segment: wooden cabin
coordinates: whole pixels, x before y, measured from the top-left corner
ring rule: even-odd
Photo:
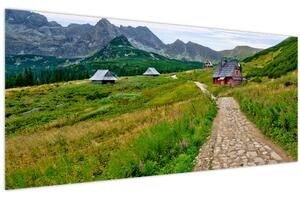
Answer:
[[[149,67],[143,74],[143,75],[148,76],[159,76],[160,74],[155,68],[151,67]]]
[[[213,65],[211,61],[207,60],[204,65],[205,69],[208,69],[213,67]]]
[[[245,80],[242,75],[241,68],[239,61],[235,59],[231,60],[222,60],[217,66],[213,75],[213,82],[214,84],[225,85],[232,85],[232,86],[240,83],[244,81],[246,81]]]
[[[89,80],[94,83],[100,83],[104,84],[109,83],[115,83],[116,79],[117,81],[117,76],[112,72],[109,70],[104,70],[100,69],[96,71],[96,72]]]

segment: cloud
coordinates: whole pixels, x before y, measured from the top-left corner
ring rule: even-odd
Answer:
[[[146,26],[155,34],[165,43],[173,43],[177,38],[185,42],[191,41],[211,48],[217,50],[231,49],[239,45],[245,45],[254,47],[259,48],[267,48],[275,45],[283,40],[289,36],[264,33],[246,32],[242,31],[228,30],[214,28],[210,28],[190,26],[167,24],[148,22],[137,21],[131,20],[127,20],[112,18],[107,18],[110,22],[117,26],[123,25],[124,26],[131,26],[135,27],[140,26]],[[92,17],[76,15],[72,15],[60,14],[44,12],[38,12],[42,14],[47,17],[49,21],[56,21],[65,27],[71,23],[83,24],[88,23],[92,25],[96,24],[101,18],[99,17]]]

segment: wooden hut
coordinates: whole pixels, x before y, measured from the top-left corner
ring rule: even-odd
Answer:
[[[214,84],[225,85],[234,85],[239,84],[239,83],[244,81],[245,80],[242,75],[241,71],[241,67],[239,61],[235,59],[231,60],[222,60],[217,66],[213,75],[213,82]]]
[[[211,61],[207,60],[204,65],[206,70],[207,69],[214,67],[213,66],[213,65]]]
[[[117,76],[112,72],[108,70],[102,70],[100,69],[96,71],[96,72],[89,80],[94,83],[100,83],[104,84],[109,83],[115,83],[116,79],[117,81]]]
[[[143,75],[148,76],[159,76],[160,74],[155,68],[149,67],[143,74]]]

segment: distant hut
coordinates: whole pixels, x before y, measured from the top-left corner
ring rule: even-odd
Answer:
[[[104,84],[109,83],[115,83],[116,79],[117,81],[117,76],[112,72],[108,70],[97,70],[95,74],[88,80],[90,80],[94,83],[100,83]]]
[[[155,68],[149,67],[143,74],[143,75],[148,76],[159,76],[160,74]]]
[[[205,69],[209,69],[209,68],[213,67],[213,65],[211,61],[207,60],[205,63]]]
[[[235,59],[231,59],[233,60],[222,60],[217,66],[213,75],[213,82],[214,84],[225,85],[235,85],[240,83],[241,82],[245,81],[245,80],[242,75],[241,68],[239,61]]]

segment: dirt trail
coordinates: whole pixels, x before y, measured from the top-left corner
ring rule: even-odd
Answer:
[[[216,100],[217,98],[207,90],[207,86],[206,85],[199,82],[195,82],[197,81],[193,82],[195,83],[197,87],[199,87],[200,90],[211,98],[211,99]]]
[[[272,164],[292,161],[286,154],[285,152],[264,137],[261,133],[255,126],[241,111],[237,102],[231,97],[221,97],[223,98],[218,98],[217,103],[219,110],[217,115],[213,123],[212,132],[210,138],[203,146],[195,160],[195,166],[194,171],[199,171],[203,170],[227,168],[246,166],[252,166],[268,164]]]

